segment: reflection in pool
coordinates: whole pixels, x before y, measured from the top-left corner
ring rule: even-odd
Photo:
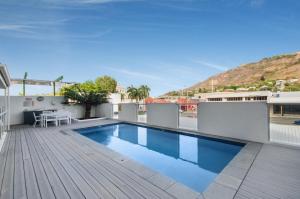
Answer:
[[[158,172],[186,185],[187,186],[199,192],[205,191],[204,190],[240,150],[244,144],[197,136],[193,136],[173,131],[167,131],[159,129],[123,123],[93,127],[75,130],[83,135],[95,141],[107,146],[107,147],[133,159]]]

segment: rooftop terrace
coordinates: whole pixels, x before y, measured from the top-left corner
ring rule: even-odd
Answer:
[[[76,133],[70,129],[82,127],[116,122],[116,120],[99,120],[91,122],[78,123],[67,126],[46,128],[33,128],[29,126],[16,126],[8,133],[0,155],[0,198],[6,199],[11,198],[208,198],[293,198],[298,199],[300,195],[300,150],[296,148],[289,148],[271,144],[262,144],[249,142],[243,149],[229,164],[206,190],[202,193],[198,193],[182,185],[143,166],[138,163]]]

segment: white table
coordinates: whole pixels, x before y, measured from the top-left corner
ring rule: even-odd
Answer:
[[[41,118],[41,126],[47,128],[47,123],[50,122],[54,122],[55,124],[55,126],[59,126],[61,122],[62,121],[66,121],[68,125],[69,124],[71,123],[71,114],[69,112],[65,111],[56,111],[58,112],[44,113],[40,114]]]

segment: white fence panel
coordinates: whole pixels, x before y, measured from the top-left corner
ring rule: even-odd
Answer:
[[[95,112],[95,116],[98,117],[113,118],[113,104],[109,103],[103,103],[105,104],[98,105],[96,108]]]
[[[178,104],[171,103],[169,104],[158,104],[154,103],[156,104],[147,104],[147,123],[153,125],[167,127],[174,128],[178,128],[179,124],[179,108]]]
[[[261,102],[204,102],[199,104],[198,105],[198,130],[201,132],[214,135],[227,137],[239,139],[244,140],[260,142],[265,143],[269,141],[269,115],[267,103]]]
[[[120,120],[132,122],[137,122],[138,116],[138,104],[134,103],[126,103],[122,104],[119,104],[119,108],[118,119]]]

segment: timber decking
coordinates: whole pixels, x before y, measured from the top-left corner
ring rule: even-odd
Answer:
[[[177,198],[167,190],[176,183],[173,181],[168,181],[168,186],[159,187],[146,178],[154,177],[157,173],[145,171],[140,175],[127,168],[126,164],[130,165],[130,160],[118,159],[118,154],[111,151],[100,151],[103,150],[99,144],[92,142],[79,135],[72,135],[62,132],[60,128],[50,128],[46,129],[26,127],[12,129],[8,134],[2,150],[0,154],[0,199],[21,198],[26,198],[30,199],[39,198],[92,198],[125,198]],[[202,197],[197,194],[192,197]]]
[[[252,198],[257,199],[261,198],[272,199],[300,199],[300,149],[287,148],[273,145],[264,144],[262,149],[258,155],[251,168],[244,180],[237,193],[235,198],[240,199],[245,199]]]
[[[195,198],[226,198],[226,192],[207,195],[203,195],[192,191],[186,187],[139,164],[89,139],[71,131],[67,128],[77,128],[115,122],[102,120],[104,121],[79,124],[64,127],[43,129],[23,126],[15,128],[8,133],[0,155],[0,199],[7,199],[14,198],[18,199],[53,198],[79,198],[125,198]],[[300,150],[265,144],[256,157],[246,176],[242,181],[235,196],[240,199],[253,198],[291,198],[300,199]],[[228,186],[236,185],[235,181],[228,181],[218,177],[215,184],[220,185],[228,183]],[[223,177],[232,173],[230,168],[244,167],[238,164],[229,166],[223,173]],[[248,148],[243,151],[249,153]],[[235,178],[226,178],[230,180]]]

